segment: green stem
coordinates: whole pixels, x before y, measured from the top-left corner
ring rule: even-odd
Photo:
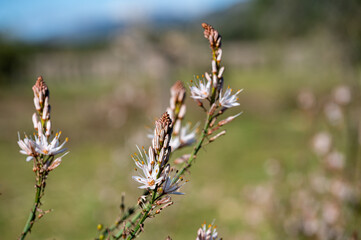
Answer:
[[[197,144],[194,148],[188,161],[181,169],[173,180],[174,182],[178,180],[183,173],[191,166],[199,150],[200,150],[205,139],[208,134],[208,131],[209,125],[212,119],[211,115],[207,114],[207,116],[202,134]],[[127,223],[125,227],[125,228],[129,228],[133,224],[138,221],[139,218],[141,218],[137,225],[127,239],[134,239],[141,226],[148,217],[148,215],[152,208],[152,206],[156,198],[156,192],[157,191],[153,192],[153,196],[151,202],[147,204],[145,208],[144,215],[143,216],[141,211],[132,219],[132,221]],[[119,239],[121,237],[123,233],[123,229],[122,229],[115,235],[115,239]]]
[[[104,239],[112,232],[120,226],[120,224],[121,224],[135,212],[135,209],[139,206],[137,205],[134,206],[128,209],[128,210],[120,219],[116,221],[116,223],[109,227],[104,230],[101,234],[98,239]]]
[[[124,230],[125,229],[130,227],[142,216],[142,211],[140,211],[132,218],[131,222],[127,222],[123,230],[122,228],[115,236],[114,234],[114,238],[117,239],[121,238],[123,234]],[[151,205],[150,208],[148,212],[148,214],[151,208]],[[146,209],[148,209],[148,204],[147,207]]]
[[[141,219],[138,223],[134,229],[130,234],[127,239],[128,240],[134,239],[137,235],[137,233],[139,230],[141,226],[145,221],[148,217],[148,215],[151,209],[152,209],[152,205],[150,202],[147,206],[145,211]]]
[[[43,183],[43,175],[41,174],[39,174],[38,179],[36,186],[36,192],[34,201],[34,205],[31,211],[29,216],[22,233],[20,237],[18,238],[21,240],[25,239],[26,236],[31,230],[35,221],[36,215],[36,213],[40,204],[41,204],[40,199],[41,201],[41,194],[43,191],[44,186]]]
[[[208,135],[208,129],[212,119],[213,119],[213,116],[208,113],[207,112],[207,116],[201,136],[198,142],[194,148],[189,159],[183,166],[179,171],[175,178],[173,179],[172,183],[176,182],[184,173],[188,168],[190,168],[199,150],[200,150],[205,139]],[[210,107],[216,102],[217,98],[216,93],[217,93],[216,88],[218,86],[213,86],[212,91],[212,93],[210,101]],[[218,72],[220,65],[219,61],[218,63],[216,60],[216,49],[212,49],[212,58],[215,62],[216,61],[217,71]]]
[[[134,239],[137,235],[137,233],[144,222],[148,217],[148,215],[152,208],[152,206],[156,199],[156,190],[154,190],[151,202],[148,203],[144,209],[134,216],[132,220],[126,224],[124,229],[120,230],[114,237],[115,239],[119,239],[123,234],[125,228],[129,228],[137,222],[140,217],[140,220],[134,229],[130,234],[127,239],[128,240]],[[184,173],[188,168],[190,168],[205,139],[208,135],[208,129],[211,122],[214,117],[207,112],[207,117],[204,126],[201,137],[194,148],[189,159],[183,166],[178,173],[173,179],[172,183],[176,182]],[[210,106],[218,99],[216,95],[217,91],[216,86],[213,86],[211,95]],[[216,49],[212,49],[212,59],[215,60],[217,65],[217,73],[221,64],[216,61],[216,54]],[[129,217],[128,215],[125,219]],[[144,215],[141,213],[144,212]]]
[[[124,232],[124,229],[128,229],[138,221],[138,222],[134,229],[130,234],[127,239],[133,239],[136,237],[139,230],[141,226],[149,216],[149,214],[155,201],[161,197],[162,195],[157,196],[156,192],[157,194],[156,188],[153,192],[152,198],[150,202],[145,206],[145,208],[140,211],[133,217],[131,221],[127,223],[123,229],[122,229],[115,235],[114,236],[115,239],[118,239],[122,237]],[[139,221],[137,220],[140,219]]]
[[[178,173],[172,182],[174,183],[175,182],[182,176],[187,169],[191,167],[192,164],[195,159],[198,152],[200,150],[205,139],[208,134],[208,130],[212,117],[211,115],[207,114],[207,118],[203,129],[202,134],[199,140],[193,150],[189,159],[178,172]]]

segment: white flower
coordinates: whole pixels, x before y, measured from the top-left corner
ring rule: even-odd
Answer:
[[[211,81],[207,80],[207,84],[205,81],[206,81],[204,78],[203,80],[199,80],[199,82],[194,84],[193,86],[190,86],[191,96],[194,99],[205,99],[209,97],[211,92]]]
[[[220,105],[226,108],[228,108],[240,105],[237,101],[238,101],[238,97],[236,96],[244,89],[239,90],[233,95],[231,95],[232,91],[232,89],[228,87],[226,91],[222,97],[222,92],[220,92],[220,96],[219,101]]]
[[[18,142],[17,142],[20,148],[21,148],[20,153],[25,154],[23,155],[28,155],[27,159],[26,157],[26,161],[29,161],[34,158],[33,157],[37,155],[36,148],[36,144],[33,139],[29,138],[25,135],[24,141],[20,139],[20,135],[18,132]]]
[[[155,189],[156,185],[160,185],[163,179],[163,176],[158,176],[159,174],[159,166],[154,160],[150,160],[149,156],[147,154],[143,148],[143,155],[141,150],[137,147],[140,154],[141,155],[137,155],[136,152],[132,157],[137,167],[143,171],[143,175],[137,176],[132,176],[133,179],[138,182],[142,184],[144,184],[138,188],[145,189],[143,188]]]
[[[163,191],[163,193],[167,194],[171,194],[182,195],[185,193],[178,192],[178,189],[182,187],[185,183],[179,184],[182,182],[182,178],[181,177],[176,181],[173,183],[172,184],[173,180],[174,182],[175,176],[172,178],[168,175],[166,178],[162,187]]]
[[[202,226],[202,228],[199,228],[198,233],[197,231],[197,236],[196,240],[217,240],[218,236],[218,234],[216,230],[216,226],[212,226],[214,225],[210,224],[207,229],[206,226],[206,225],[205,222]]]
[[[39,154],[48,155],[54,155],[62,153],[66,151],[67,149],[63,147],[68,140],[68,138],[67,137],[63,143],[59,145],[59,139],[61,135],[61,131],[57,133],[56,134],[52,141],[49,144],[47,137],[43,134],[42,127],[39,123],[38,130],[38,136],[35,136],[36,144],[36,150]]]
[[[196,134],[198,130],[198,123],[191,131],[190,128],[191,124],[189,123],[182,127],[181,128],[179,136],[173,137],[171,139],[170,144],[172,151],[174,151],[182,147],[188,146],[192,144],[196,141]]]

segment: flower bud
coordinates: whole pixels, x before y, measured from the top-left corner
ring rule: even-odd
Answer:
[[[184,103],[180,108],[178,115],[179,120],[180,119],[184,119],[183,118],[186,112],[186,106]]]
[[[218,49],[217,54],[218,54],[217,57],[217,62],[219,63],[221,61],[222,55],[222,49]]]
[[[218,106],[214,103],[213,103],[209,111],[209,115],[213,115],[217,107]]]
[[[181,125],[181,121],[179,120],[178,119],[175,123],[173,130],[174,135],[178,135],[180,131]]]
[[[45,101],[42,115],[42,119],[44,120],[48,119],[49,116],[47,115],[50,113],[49,98],[47,97],[46,96]]]
[[[51,122],[49,119],[46,123],[46,132],[45,134],[48,138],[51,134]]]
[[[190,154],[185,154],[180,157],[174,160],[174,163],[178,165],[178,164],[182,164],[188,161],[190,157]]]
[[[213,78],[213,86],[216,87],[217,87],[218,79],[216,75],[214,73]]]
[[[36,130],[38,129],[38,124],[40,121],[37,113],[34,113],[32,116],[32,120],[35,131]]]
[[[38,97],[34,97],[34,104],[37,111],[40,111],[41,109],[40,103]]]
[[[232,121],[237,117],[243,113],[241,112],[233,116],[231,116],[225,119],[220,121],[218,124],[218,126],[222,126]]]
[[[225,68],[223,67],[220,68],[220,69],[217,77],[220,78],[224,75],[223,74]]]
[[[209,139],[209,142],[213,142],[214,141],[221,136],[225,135],[226,134],[226,130],[223,130],[223,131],[219,133],[213,137]]]
[[[205,76],[208,82],[212,81],[211,80],[211,79],[210,75],[206,72],[205,71]]]
[[[151,147],[150,146],[148,151],[149,157],[149,159],[151,163],[156,161],[155,156],[154,149]]]
[[[216,73],[217,71],[217,66],[216,61],[212,60],[212,73]]]

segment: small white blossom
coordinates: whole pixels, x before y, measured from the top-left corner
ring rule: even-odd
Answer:
[[[228,87],[223,96],[221,91],[220,93],[219,104],[222,106],[226,108],[229,108],[240,105],[237,101],[238,101],[238,97],[237,96],[241,91],[242,93],[243,89],[239,90],[234,94],[232,96],[232,89]]]
[[[182,147],[188,146],[192,144],[196,141],[196,134],[198,130],[198,124],[191,130],[190,128],[191,124],[189,123],[182,127],[181,128],[179,135],[180,136],[172,137],[170,144],[172,151],[173,151]]]
[[[171,178],[169,175],[166,178],[162,187],[163,191],[163,193],[168,194],[182,195],[185,193],[178,192],[179,188],[180,188],[186,183],[180,183],[182,182],[182,178],[181,177],[176,181],[173,183],[172,184],[173,180],[174,182],[175,176]]]
[[[143,155],[141,150],[137,147],[139,152],[139,155],[135,153],[132,157],[137,167],[143,171],[143,174],[140,174],[140,176],[132,176],[133,179],[138,182],[142,184],[144,184],[138,188],[145,189],[143,188],[155,189],[156,185],[158,185],[162,182],[163,178],[163,176],[158,176],[159,174],[159,166],[154,160],[150,160],[149,156],[147,154],[143,148]]]
[[[200,229],[199,227],[198,233],[197,231],[197,236],[196,240],[217,240],[218,238],[218,234],[216,230],[216,226],[214,226],[211,224],[210,224],[207,229],[205,222]]]
[[[18,142],[17,142],[20,148],[21,148],[20,153],[25,154],[23,155],[28,155],[27,159],[26,157],[26,161],[29,161],[34,158],[33,157],[37,155],[36,148],[36,144],[33,139],[29,138],[25,135],[24,141],[20,139],[20,135],[18,132]]]
[[[53,139],[49,144],[48,139],[43,133],[42,127],[39,123],[38,130],[38,136],[35,136],[36,144],[36,150],[39,154],[48,155],[54,155],[62,153],[66,151],[67,149],[63,147],[68,140],[68,138],[66,138],[64,142],[61,144],[59,143],[59,139],[61,135],[61,131],[57,133]]]
[[[199,82],[197,83],[195,82],[193,86],[190,86],[191,96],[194,99],[198,99],[200,100],[205,99],[209,97],[211,93],[211,81],[203,79],[204,80],[199,80]]]

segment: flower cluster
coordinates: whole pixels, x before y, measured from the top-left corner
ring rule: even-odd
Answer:
[[[225,68],[220,65],[222,58],[221,40],[221,36],[210,24],[203,23],[202,26],[204,29],[204,34],[205,38],[209,41],[213,54],[213,58],[211,66],[211,75],[206,71],[203,78],[198,77],[193,81],[192,81],[190,86],[191,96],[194,99],[198,102],[199,106],[204,107],[202,100],[206,100],[212,104],[218,101],[218,105],[214,106],[213,112],[219,105],[222,109],[220,110],[223,111],[229,108],[234,107],[239,105],[237,95],[243,90],[239,90],[234,94],[232,94],[232,89],[228,87],[226,91],[223,94],[223,81],[224,83],[223,75]]]
[[[178,149],[191,145],[195,142],[196,138],[197,126],[191,130],[190,128],[191,124],[187,122],[186,126],[182,125],[182,121],[184,118],[186,111],[185,99],[186,97],[186,89],[181,81],[177,81],[171,88],[170,91],[171,95],[170,100],[170,105],[167,110],[168,113],[174,124],[172,137],[170,143],[171,148],[172,152]]]
[[[164,177],[163,175],[159,176],[159,164],[156,164],[156,160],[154,159],[153,148],[149,146],[149,156],[143,147],[143,152],[137,147],[139,152],[139,156],[136,152],[132,157],[132,158],[139,169],[142,170],[144,175],[137,176],[133,176],[133,179],[138,182],[142,184],[144,184],[138,188],[143,188],[153,189],[162,182],[162,181]],[[151,160],[149,157],[150,155],[152,158]]]
[[[25,135],[24,140],[20,139],[20,135],[18,133],[18,144],[20,148],[20,153],[27,155],[26,162],[34,159],[37,166],[42,166],[49,167],[52,162],[54,156],[64,152],[68,149],[63,148],[68,139],[66,137],[64,142],[60,144],[61,131],[57,132],[53,138],[53,139],[50,138],[51,134],[50,110],[49,97],[49,90],[42,77],[39,77],[36,82],[32,89],[34,93],[34,103],[37,113],[33,113],[32,119],[34,127],[36,134],[34,134],[34,139]],[[64,155],[56,159],[57,165],[58,166]],[[48,158],[45,161],[40,159],[45,156],[52,156],[52,159]],[[49,169],[54,169],[56,167],[52,166],[53,167]]]
[[[220,121],[216,125],[217,118],[221,115],[228,109],[234,107],[239,106],[238,99],[238,94],[243,91],[239,89],[236,93],[232,94],[232,89],[229,87],[223,92],[223,81],[224,83],[223,75],[225,68],[221,64],[222,57],[221,40],[221,36],[210,24],[203,23],[204,33],[205,38],[209,41],[213,57],[211,67],[211,75],[206,71],[202,78],[197,77],[194,81],[191,82],[190,88],[191,96],[198,104],[201,107],[206,111],[211,120],[209,123],[210,130],[209,128],[206,133],[209,136],[226,124],[230,122],[242,113],[240,113]],[[209,142],[212,142],[226,133],[224,130],[209,138]],[[205,107],[204,101],[209,102],[209,107]]]
[[[101,232],[98,239],[117,239],[121,238],[128,239],[135,239],[143,230],[146,219],[153,217],[167,207],[173,204],[171,194],[176,195],[184,195],[178,190],[188,181],[183,181],[184,176],[195,160],[199,151],[203,146],[205,141],[212,142],[221,136],[225,134],[225,130],[218,133],[215,132],[228,123],[234,120],[239,114],[222,119],[218,121],[217,118],[224,113],[226,109],[239,105],[237,97],[240,91],[232,96],[230,88],[223,95],[222,91],[224,67],[220,66],[222,53],[221,44],[221,38],[217,31],[211,26],[207,24],[203,24],[205,37],[209,40],[212,51],[212,74],[205,73],[205,78],[195,81],[190,87],[191,97],[196,100],[206,113],[205,122],[202,131],[198,134],[197,123],[192,129],[190,124],[182,124],[186,111],[185,99],[186,97],[186,89],[181,81],[177,81],[170,89],[170,103],[166,113],[163,114],[155,123],[154,133],[148,135],[152,140],[151,146],[147,148],[138,148],[138,152],[131,155],[136,166],[135,170],[140,172],[131,178],[135,181],[140,184],[139,188],[146,190],[138,199],[137,205],[129,210],[128,213],[124,213],[124,207],[122,207],[122,214],[115,223],[115,224],[103,230],[101,226],[98,230],[103,232]],[[211,225],[207,228],[205,224],[198,232],[197,240],[217,240],[218,236],[216,228]],[[184,147],[191,145],[197,141],[190,154],[185,154],[177,158],[171,164],[169,161],[171,155],[174,151]],[[138,211],[134,218],[128,219],[131,214]],[[208,101],[210,106],[204,106],[202,101]],[[172,164],[178,164],[181,166],[172,166]]]
[[[211,224],[209,224],[207,228],[206,223],[203,223],[201,229],[200,227],[197,233],[197,236],[196,240],[217,240],[218,238],[218,234],[216,230],[216,226],[214,226]]]
[[[41,218],[44,214],[50,211],[44,211],[40,209],[41,203],[41,198],[43,197],[48,173],[59,166],[64,156],[68,154],[67,149],[63,147],[68,140],[68,137],[61,144],[60,141],[61,131],[57,132],[52,139],[51,137],[52,133],[51,129],[49,95],[49,90],[42,77],[39,77],[33,87],[34,97],[34,103],[36,111],[32,116],[32,120],[35,132],[34,135],[34,139],[25,135],[24,139],[20,139],[20,134],[18,134],[18,144],[20,148],[20,153],[27,155],[26,161],[33,160],[33,171],[35,172],[36,180],[36,186],[35,184],[36,191],[34,205],[31,211],[27,222],[26,222],[24,230],[19,239],[24,239],[25,237],[31,230],[36,218]],[[55,156],[61,153],[65,153],[61,156],[55,159]]]
[[[155,125],[154,136],[152,142],[152,146],[149,147],[148,154],[143,147],[141,151],[138,147],[139,155],[136,152],[132,157],[136,165],[143,173],[138,176],[133,176],[134,180],[142,184],[139,188],[153,190],[157,188],[161,188],[163,194],[180,194],[175,192],[182,186],[177,180],[174,184],[170,179],[170,165],[168,164],[169,158],[171,151],[170,143],[172,134],[173,127],[172,122],[168,113],[164,113],[160,119],[156,121]]]

